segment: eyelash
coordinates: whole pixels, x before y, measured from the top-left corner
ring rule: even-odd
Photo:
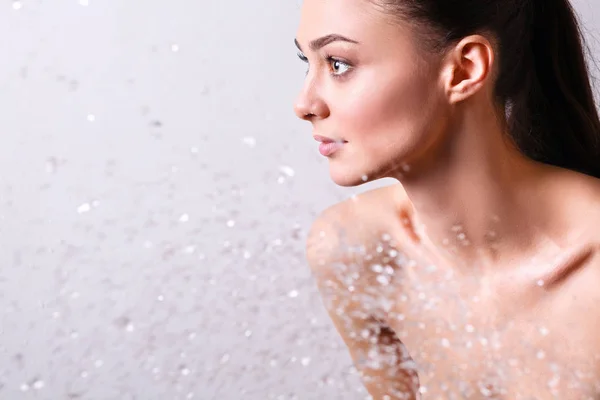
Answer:
[[[329,54],[326,54],[325,57],[326,61],[331,65],[332,63],[337,62],[343,64],[349,68],[346,72],[340,74],[330,73],[331,76],[335,79],[340,79],[344,78],[347,73],[352,69],[352,66],[348,63]],[[299,52],[297,55],[302,61],[308,64],[308,58],[303,54]]]

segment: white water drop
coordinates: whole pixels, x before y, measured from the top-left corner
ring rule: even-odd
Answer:
[[[246,137],[242,139],[242,142],[248,146],[252,148],[254,148],[256,145],[256,139],[253,137]]]
[[[282,173],[289,177],[294,177],[295,175],[295,173],[294,169],[288,166],[280,166],[279,169]]]
[[[82,203],[77,209],[77,213],[81,214],[89,212],[91,209],[91,207],[89,203]]]

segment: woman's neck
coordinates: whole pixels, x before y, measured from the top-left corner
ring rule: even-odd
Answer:
[[[552,218],[558,217],[555,202],[544,193],[556,169],[533,161],[523,156],[506,138],[502,121],[497,121],[492,112],[480,106],[463,112],[453,125],[449,141],[438,143],[427,161],[410,170],[408,174],[398,177],[413,206],[413,222],[419,235],[437,248],[445,248],[459,260],[472,265],[488,266],[502,264],[507,261],[526,254],[535,254],[538,247],[552,242],[556,236]]]

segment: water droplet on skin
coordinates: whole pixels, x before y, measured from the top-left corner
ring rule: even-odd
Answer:
[[[468,326],[467,324],[465,328],[466,330],[466,331],[471,333],[474,332],[475,329],[474,329],[473,325],[468,324]]]
[[[549,334],[549,330],[545,327],[540,327],[539,331],[542,336],[547,336]]]
[[[405,172],[409,172],[411,168],[410,165],[406,164],[405,163],[402,167],[402,170]]]
[[[25,383],[24,383],[20,386],[20,390],[23,392],[27,392],[29,389],[29,385]]]
[[[545,352],[541,350],[537,352],[536,357],[541,360],[545,358]]]
[[[220,362],[222,363],[220,364],[223,364],[227,363],[230,359],[230,355],[228,354],[224,354],[221,358]]]
[[[89,375],[90,374],[86,371],[82,371],[80,375],[82,379],[83,378],[84,379],[88,377]]]
[[[466,239],[466,235],[463,233],[459,233],[457,236],[458,239],[462,241],[464,241]]]
[[[235,222],[234,220],[231,220],[227,221],[227,225],[230,229],[231,228],[235,226]]]
[[[300,293],[296,290],[293,290],[289,292],[288,295],[291,298],[297,298],[299,294]]]
[[[89,4],[89,0],[80,0],[79,3],[80,5],[84,6],[88,6]]]
[[[252,331],[250,330],[246,330],[244,334],[247,338],[251,337],[252,333]]]
[[[463,230],[462,225],[456,224],[451,227],[451,230],[454,232],[459,232]]]
[[[87,119],[90,122],[94,122],[96,119],[95,115],[91,114],[88,114]]]
[[[159,295],[158,294],[157,299],[159,302],[163,302],[164,301],[164,297],[163,295]]]
[[[94,366],[97,368],[99,368],[103,366],[103,361],[99,359],[95,361]]]
[[[540,280],[537,281],[537,285],[540,287],[543,287],[545,285],[545,281],[540,279]]]
[[[390,282],[389,277],[385,275],[378,275],[376,279],[378,283],[385,286],[389,284]]]
[[[45,385],[44,381],[38,379],[33,382],[33,385],[32,385],[34,389],[38,390],[42,389]]]
[[[369,181],[368,180],[368,176],[367,175],[363,175],[362,177],[362,181],[365,182]]]
[[[371,267],[371,270],[376,273],[382,273],[383,271],[383,267],[381,265],[377,264],[376,264]]]
[[[450,342],[447,338],[443,338],[441,342],[442,346],[446,348],[449,348],[450,346]]]
[[[172,52],[178,52],[179,50],[179,45],[175,44],[172,44],[171,47]]]
[[[179,221],[183,223],[188,222],[190,218],[188,214],[182,214],[179,219]]]
[[[187,376],[190,374],[190,370],[187,367],[183,366],[180,368],[180,372],[183,376]]]
[[[307,366],[310,364],[311,359],[309,357],[305,357],[301,359],[301,364],[306,367]]]

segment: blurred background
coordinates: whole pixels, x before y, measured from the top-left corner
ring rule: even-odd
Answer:
[[[356,188],[340,188],[330,181],[327,160],[318,153],[309,124],[296,119],[291,106],[303,82],[306,66],[298,59],[293,41],[300,15],[301,0],[223,1],[5,0],[0,3],[0,347],[0,399],[139,399],[143,400],[208,399],[363,399],[367,397],[343,344],[328,319],[304,259],[304,244],[308,228],[319,211],[356,193],[395,182],[383,180]],[[592,51],[599,59],[600,4],[594,0],[575,0]]]

